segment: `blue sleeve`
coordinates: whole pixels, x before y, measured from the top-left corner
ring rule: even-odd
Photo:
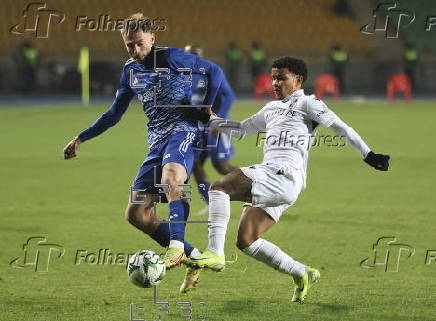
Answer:
[[[219,89],[214,103],[212,109],[219,117],[226,118],[228,117],[228,114],[235,99],[235,96],[231,87],[225,78],[224,78]]]
[[[120,86],[117,91],[115,98],[112,104],[108,110],[104,113],[88,128],[80,133],[78,136],[82,142],[93,138],[99,135],[111,127],[118,123],[130,104],[130,102],[134,96],[134,93],[128,85],[127,75],[126,77],[124,70],[123,70],[120,81]]]
[[[206,75],[208,82],[208,90],[203,104],[209,105],[213,105],[219,89],[224,78],[224,74],[222,70],[219,66],[214,63],[191,54],[187,53],[180,49],[174,48],[168,48],[167,53],[167,57],[170,64],[172,66],[175,68],[191,68],[193,73],[203,73]]]

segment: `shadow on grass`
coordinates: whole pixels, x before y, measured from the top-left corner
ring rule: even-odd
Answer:
[[[234,313],[243,314],[245,312],[250,314],[256,311],[259,306],[258,302],[253,300],[233,300],[225,302],[221,310],[226,312],[224,313],[226,314],[230,314]]]
[[[340,314],[351,312],[349,311],[353,308],[352,307],[345,305],[341,304],[321,303],[312,303],[315,308],[313,312],[316,313],[342,313]]]

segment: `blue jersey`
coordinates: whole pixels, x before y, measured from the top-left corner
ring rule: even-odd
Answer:
[[[228,114],[231,108],[235,98],[235,96],[231,87],[225,77],[224,77],[217,94],[212,108],[213,112],[217,114],[217,116],[227,119],[230,119]]]
[[[165,140],[172,134],[183,131],[189,131],[196,132],[198,129],[196,121],[190,121],[183,118],[180,112],[171,107],[158,107],[164,106],[187,105],[191,104],[192,86],[188,75],[200,72],[204,74],[208,87],[204,100],[204,104],[212,105],[219,89],[224,76],[222,70],[216,64],[187,53],[180,49],[174,48],[154,48],[142,63],[131,59],[126,62],[121,75],[120,84],[113,104],[94,124],[79,134],[79,137],[83,142],[100,134],[118,122],[127,109],[132,98],[136,95],[143,105],[143,110],[149,120],[147,124],[148,130],[148,143],[150,147]]]
[[[224,76],[219,88],[215,99],[212,106],[212,111],[220,117],[228,119],[229,115],[228,114],[234,101],[235,96],[231,87]],[[196,105],[200,105],[205,104],[204,100],[206,97],[208,90],[208,80],[207,76],[200,73],[193,73],[192,78],[192,104]]]
[[[193,105],[203,105],[207,92],[207,88],[208,84],[206,76],[200,73],[194,73],[192,76],[192,100],[191,100]]]

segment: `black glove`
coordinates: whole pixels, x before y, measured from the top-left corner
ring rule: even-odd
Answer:
[[[378,170],[385,171],[387,171],[389,167],[389,162],[390,156],[388,155],[380,154],[376,154],[371,151],[370,151],[365,158],[364,161],[371,166]]]
[[[177,107],[176,110],[181,113],[186,120],[197,120],[202,122],[206,124],[209,120],[211,115],[194,107]]]

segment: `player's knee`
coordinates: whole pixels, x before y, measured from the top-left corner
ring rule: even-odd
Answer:
[[[165,192],[170,194],[171,198],[180,198],[182,194],[182,187],[178,185],[184,184],[182,183],[184,182],[180,182],[173,176],[169,175],[162,178],[161,183],[162,184],[166,185],[166,186],[162,188],[166,191]]]

